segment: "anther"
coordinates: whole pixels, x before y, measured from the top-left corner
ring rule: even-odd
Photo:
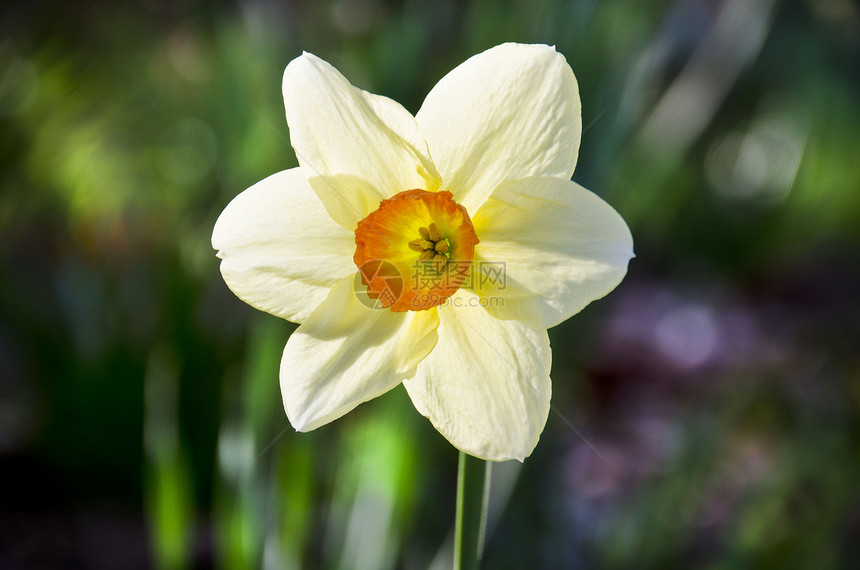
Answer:
[[[408,242],[408,247],[412,250],[420,253],[418,261],[434,261],[439,271],[444,267],[448,260],[448,253],[450,249],[450,245],[448,241],[444,239],[438,227],[435,223],[431,223],[426,227],[421,227],[418,229],[421,239],[412,240]]]
[[[431,223],[428,228],[429,232],[429,240],[434,242],[438,242],[443,239],[441,233],[435,223]]]

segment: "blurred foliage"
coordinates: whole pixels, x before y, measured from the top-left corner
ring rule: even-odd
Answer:
[[[486,568],[850,568],[860,557],[860,178],[860,8],[850,0],[491,0],[424,2],[373,0],[109,3],[72,4],[49,1],[4,5],[0,31],[0,568],[446,568],[450,560],[457,453],[415,411],[400,388],[311,434],[295,434],[282,413],[277,377],[280,350],[294,326],[246,307],[225,288],[209,240],[214,221],[230,199],[255,181],[296,164],[282,112],[280,78],[286,63],[306,49],[335,64],[354,84],[398,100],[414,113],[438,78],[469,56],[503,41],[552,43],[568,58],[580,82],[585,130],[575,179],[612,203],[632,226],[638,255],[618,290],[552,332],[554,409],[536,452],[523,464],[495,465]]]

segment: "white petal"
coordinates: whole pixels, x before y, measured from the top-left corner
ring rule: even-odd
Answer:
[[[302,169],[333,219],[352,231],[359,220],[378,207],[380,201],[404,190],[420,188],[435,190],[439,183],[438,175],[428,154],[426,142],[419,136],[416,121],[409,112],[392,100],[365,92],[353,86],[331,65],[311,54],[306,53],[291,62],[284,71],[283,92],[291,141]]]
[[[472,287],[482,296],[489,311],[499,318],[520,320],[536,328],[548,328],[556,325],[578,312],[589,303],[604,296],[618,285],[626,273],[629,260],[633,257],[631,234],[625,222],[613,208],[593,193],[573,182],[554,178],[533,178],[503,182],[472,218],[481,242],[476,248],[475,273],[479,274],[489,264],[501,264],[504,268],[505,283],[474,282]]]
[[[355,250],[354,235],[333,222],[298,167],[272,175],[238,195],[229,203],[216,222],[212,237],[212,244],[221,259],[221,271],[226,283],[237,296],[254,307],[300,324],[324,300],[336,282],[357,270],[352,259]]]
[[[546,331],[537,331],[515,321],[501,321],[492,317],[479,305],[477,296],[461,289],[439,308],[439,341],[430,355],[422,361],[415,376],[404,384],[416,408],[431,421],[435,428],[457,448],[476,457],[496,461],[515,459],[522,461],[534,448],[545,425],[550,405],[551,387],[549,376],[551,353]]]
[[[290,422],[298,431],[309,431],[340,417],[362,403],[386,392],[414,374],[416,366],[432,349],[437,339],[438,314],[435,310],[400,313],[368,308],[357,300],[353,292],[353,277],[339,281],[329,296],[289,338],[281,361],[280,378],[284,406]]]
[[[553,176],[569,179],[575,167],[581,134],[581,107],[576,79],[565,58],[551,47],[542,45],[504,44],[472,57],[441,79],[428,95],[416,117],[421,132],[428,142],[431,154],[443,180],[443,190],[449,190],[470,212],[474,212],[502,180],[532,176]]]

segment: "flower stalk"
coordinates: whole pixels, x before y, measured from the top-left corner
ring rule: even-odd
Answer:
[[[480,567],[485,535],[491,471],[489,462],[476,458],[461,451],[459,455],[459,462],[455,530],[454,570],[476,570]]]

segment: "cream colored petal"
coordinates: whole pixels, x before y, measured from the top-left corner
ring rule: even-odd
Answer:
[[[212,237],[212,244],[221,260],[221,271],[226,283],[237,296],[254,307],[300,324],[324,300],[335,283],[356,271],[352,256],[355,250],[354,235],[333,222],[298,167],[271,175],[238,195],[228,204],[216,222]]]
[[[449,190],[470,212],[474,212],[502,180],[541,175],[570,179],[577,159],[581,132],[581,107],[576,79],[564,57],[549,46],[514,44],[509,43],[497,46],[469,59],[441,79],[428,95],[416,116],[420,130],[428,142],[431,154],[442,177],[444,190]]]
[[[309,431],[340,417],[362,403],[386,392],[414,374],[416,366],[431,351],[437,339],[438,316],[436,310],[400,313],[368,308],[357,300],[353,292],[353,277],[340,281],[321,305],[289,338],[281,361],[280,380],[284,406],[290,422],[298,431]]]
[[[415,377],[403,383],[418,411],[430,419],[435,428],[457,448],[473,456],[494,461],[517,459],[521,461],[532,452],[546,423],[550,404],[551,388],[549,375],[551,360],[549,341],[546,331],[537,331],[515,321],[503,321],[493,318],[481,307],[477,296],[461,289],[439,311],[438,343],[430,355],[420,363]]]
[[[286,115],[291,141],[302,169],[333,219],[352,231],[359,220],[378,207],[381,200],[407,189],[435,189],[439,183],[435,167],[429,157],[426,143],[419,134],[415,120],[409,112],[392,100],[365,92],[353,86],[330,64],[307,52],[291,62],[285,70],[283,82]]]
[[[520,320],[535,328],[548,328],[556,325],[578,312],[592,301],[604,296],[617,286],[626,274],[628,263],[633,256],[632,237],[626,223],[612,207],[593,193],[573,182],[554,178],[543,177],[503,182],[472,218],[481,242],[476,248],[475,273],[479,274],[496,265],[503,267],[503,281],[475,280],[473,287],[485,300],[488,311],[499,318]]]

